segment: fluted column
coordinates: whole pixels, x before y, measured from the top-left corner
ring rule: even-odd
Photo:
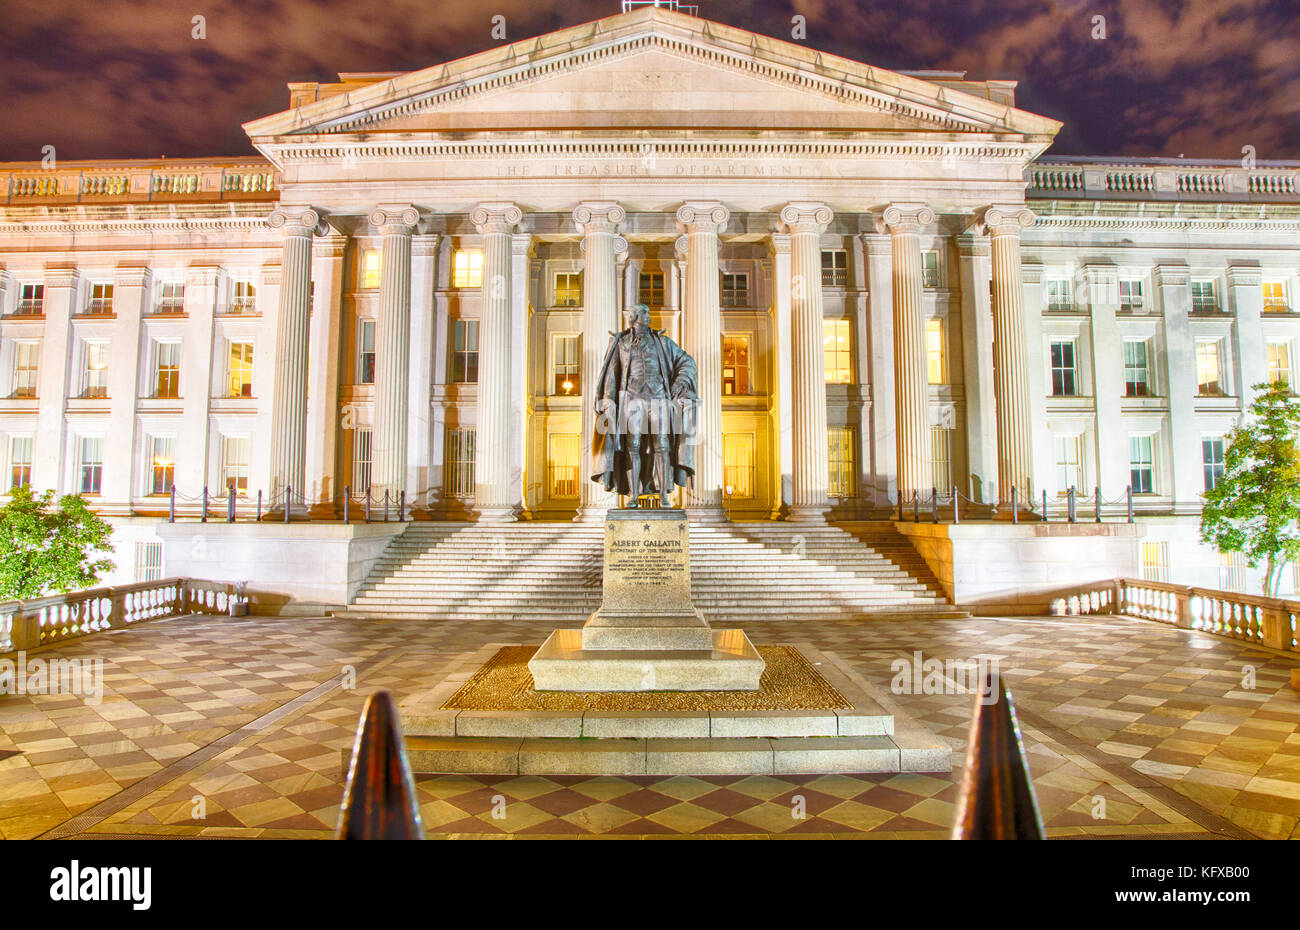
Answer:
[[[907,496],[919,491],[927,494],[933,486],[932,450],[929,419],[927,363],[924,311],[922,303],[923,272],[919,235],[921,227],[934,222],[934,212],[923,205],[897,204],[885,209],[880,224],[890,234],[891,242],[894,343],[895,414],[898,457],[898,486],[900,494]]]
[[[271,491],[273,498],[289,488],[297,496],[305,490],[309,331],[312,251],[312,238],[321,222],[320,213],[311,209],[280,208],[271,213],[267,224],[283,231],[283,243],[277,319],[271,438]],[[273,505],[278,510],[285,504],[282,498]],[[295,502],[290,509],[299,509]]]
[[[511,347],[512,237],[522,218],[522,210],[512,202],[481,203],[472,211],[471,219],[483,240],[483,263],[479,329],[479,355],[475,452],[475,508],[482,522],[513,522],[517,517],[517,507],[510,480]]]
[[[417,209],[409,205],[382,205],[369,216],[370,225],[380,232],[382,241],[380,288],[375,330],[375,380],[372,431],[372,455],[371,478],[372,491],[380,498],[387,491],[395,507],[399,493],[405,489],[407,448],[411,287],[411,237],[419,217]]]
[[[573,221],[582,234],[583,268],[583,333],[581,343],[581,443],[580,504],[577,519],[581,521],[600,521],[607,509],[617,506],[617,496],[590,478],[600,470],[593,461],[593,449],[599,449],[604,438],[596,434],[598,421],[594,408],[597,378],[610,341],[610,333],[621,330],[618,303],[617,255],[627,251],[627,241],[617,234],[617,228],[626,218],[625,209],[613,202],[582,202],[573,210]]]
[[[1020,237],[1022,229],[1032,224],[1035,214],[1022,206],[988,208],[984,215],[984,225],[991,238],[992,307],[994,338],[995,399],[997,430],[998,488],[1000,501],[1010,503],[1012,487],[1017,489],[1019,500],[1026,503],[1037,493],[1034,487],[1027,363],[1026,326],[1023,304]]]
[[[721,520],[723,516],[722,418],[721,413],[721,326],[718,255],[720,234],[730,218],[729,210],[719,202],[691,202],[679,206],[676,217],[685,239],[686,267],[682,326],[683,348],[696,361],[699,402],[696,411],[694,443],[694,479],[686,494],[686,508],[694,520]]]
[[[780,217],[791,244],[790,340],[792,363],[791,379],[792,437],[792,501],[789,515],[792,520],[823,520],[828,508],[828,438],[824,354],[824,335],[820,237],[833,217],[832,209],[821,203],[792,202],[783,208]]]

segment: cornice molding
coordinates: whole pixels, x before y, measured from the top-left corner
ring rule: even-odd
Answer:
[[[17,221],[0,218],[0,238],[13,238],[25,236],[120,234],[138,233],[152,235],[168,233],[228,233],[260,236],[270,242],[278,242],[283,237],[267,225],[266,215],[237,217],[149,218],[110,218],[98,219],[82,216],[65,220],[49,217],[27,221]]]
[[[1171,231],[1300,232],[1300,219],[1264,219],[1188,217],[1069,216],[1057,214],[1038,214],[1033,226],[1043,229],[1076,229],[1130,231]]]

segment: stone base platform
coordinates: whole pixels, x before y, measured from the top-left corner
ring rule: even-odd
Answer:
[[[757,690],[764,667],[763,660],[742,630],[709,630],[706,625],[697,631],[712,641],[712,649],[645,648],[641,649],[590,648],[587,639],[590,628],[554,630],[527,665],[538,690],[579,692],[708,691]],[[646,634],[659,633],[659,627],[650,627],[635,632]]]
[[[521,646],[496,643],[451,661],[431,690],[411,696],[399,706],[412,771],[422,774],[536,775],[709,775],[951,772],[951,748],[905,713],[884,693],[858,675],[838,657],[800,644],[797,654],[821,681],[819,687],[798,687],[787,692],[769,682],[765,692],[731,692],[579,694],[518,693],[514,704],[526,699],[537,707],[505,710],[447,705],[472,703],[473,689],[465,687],[500,651]],[[351,748],[342,751],[345,768]],[[782,663],[768,663],[775,673]]]

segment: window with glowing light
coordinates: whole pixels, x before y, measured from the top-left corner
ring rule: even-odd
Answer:
[[[581,393],[579,336],[575,334],[562,334],[555,337],[553,366],[554,382],[554,393],[558,395],[570,396]]]
[[[150,459],[149,464],[151,479],[149,493],[155,495],[169,494],[174,484],[176,437],[166,436],[150,436]]]
[[[722,357],[722,392],[723,396],[740,395],[750,394],[750,356],[749,336],[745,335],[723,336]]]
[[[106,398],[108,394],[108,385],[109,347],[107,342],[88,342],[85,346],[85,362],[83,398]]]
[[[245,398],[253,396],[253,343],[245,341],[231,341],[229,345],[228,366],[228,396],[232,398]]]
[[[824,370],[826,383],[847,384],[852,383],[850,327],[850,320],[826,320],[823,325],[824,337]]]
[[[458,249],[453,254],[452,277],[452,287],[460,289],[477,288],[482,286],[483,252],[478,249]]]

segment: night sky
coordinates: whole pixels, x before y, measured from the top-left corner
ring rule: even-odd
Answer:
[[[430,66],[492,47],[490,17],[503,14],[511,42],[617,13],[619,0],[317,0],[0,0],[0,85],[4,114],[0,124],[0,160],[38,161],[43,146],[54,144],[59,158],[220,156],[251,152],[240,123],[287,108],[286,81],[334,80],[338,71],[398,71]],[[1300,160],[1300,0],[755,0],[698,0],[703,17],[788,40],[793,14],[806,16],[808,46],[887,68],[965,70],[970,79],[1017,79],[1019,106],[1065,122],[1051,154],[1152,155],[1240,159],[1243,146],[1253,145],[1259,160]],[[191,38],[195,14],[206,16],[206,40]],[[1105,17],[1106,39],[1092,39],[1097,14]]]

